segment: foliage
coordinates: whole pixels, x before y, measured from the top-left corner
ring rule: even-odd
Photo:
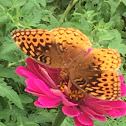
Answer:
[[[16,46],[13,42],[11,35],[11,31],[15,29],[31,29],[35,28],[46,29],[50,30],[56,27],[72,27],[80,30],[86,34],[90,39],[95,47],[100,48],[113,48],[120,52],[122,57],[122,61],[121,72],[126,80],[125,68],[126,70],[125,54],[126,56],[126,0],[72,0],[74,1],[66,0],[0,0],[0,101],[1,99],[0,108],[0,126],[44,126],[50,126],[56,117],[57,109],[46,109],[38,108],[34,106],[33,102],[37,98],[24,92],[25,84],[24,79],[18,76],[14,71],[18,65],[25,65],[24,58],[27,58]],[[107,122],[103,122],[95,121],[96,126],[116,126],[120,125],[122,126],[126,125],[125,117],[121,117],[116,119],[108,118]],[[62,124],[62,126],[70,125],[72,126],[74,125],[73,120],[69,117],[67,117]],[[126,98],[122,99],[126,101]]]

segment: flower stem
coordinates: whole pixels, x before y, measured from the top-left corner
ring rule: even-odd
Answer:
[[[17,62],[10,63],[8,64],[8,68],[12,66],[17,64],[18,63],[24,62],[24,59],[22,59]]]
[[[62,123],[66,116],[66,115],[63,114],[62,109],[61,107],[60,107],[56,118],[53,124],[51,125],[54,126],[60,126]]]
[[[69,3],[69,4],[64,12],[61,17],[60,20],[62,23],[65,19],[65,18],[71,9],[79,0],[71,0]]]

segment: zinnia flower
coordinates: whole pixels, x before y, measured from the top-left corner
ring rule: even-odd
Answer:
[[[29,67],[20,66],[15,70],[17,74],[26,78],[25,83],[26,81],[27,88],[24,90],[37,96],[38,98],[34,103],[34,105],[43,108],[53,108],[58,106],[62,104],[62,110],[64,114],[69,116],[74,117],[74,121],[76,126],[93,126],[94,124],[92,118],[101,121],[106,121],[106,119],[105,114],[114,118],[118,117],[123,116],[126,114],[126,104],[125,102],[120,100],[112,101],[101,100],[88,95],[84,96],[82,91],[75,89],[77,88],[73,85],[72,90],[69,90],[69,88],[66,83],[67,82],[59,82],[60,74],[61,69],[56,69],[50,68],[38,63],[33,60],[29,58],[26,59],[27,65]],[[124,79],[122,75],[120,75],[121,85],[121,96],[125,96],[126,94],[126,86],[124,82],[123,83]],[[69,80],[68,83],[70,83]]]

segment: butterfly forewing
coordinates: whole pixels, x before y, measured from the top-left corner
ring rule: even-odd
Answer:
[[[80,31],[72,28],[56,28],[51,31],[53,34],[56,40],[57,49],[58,49],[60,55],[61,55],[63,62],[69,66],[73,65],[72,64],[76,64],[77,66],[76,62],[69,63],[72,61],[70,60],[74,61],[73,60],[78,58],[78,55],[82,56],[80,57],[82,58],[77,60],[79,60],[83,59],[83,57],[87,54],[85,53],[89,50],[87,49],[92,47],[92,45],[90,41],[87,36]]]
[[[62,64],[61,58],[57,51],[55,41],[55,39],[53,35],[50,31],[39,29],[26,30],[28,29],[24,30],[15,30],[12,32],[12,36],[17,46],[26,54],[35,60],[41,63],[50,67],[57,68],[61,68]]]
[[[57,68],[62,68],[64,64],[68,66],[72,66],[68,64],[70,64],[71,60],[76,59],[78,56],[79,54],[82,58],[85,56],[88,49],[89,47],[90,49],[92,45],[87,36],[80,31],[72,28],[56,28],[51,31],[39,29],[35,29],[29,30],[28,29],[24,30],[15,30],[12,32],[12,36],[17,46],[26,54],[35,60],[41,63],[50,67]],[[76,64],[77,66],[76,62],[72,65]]]

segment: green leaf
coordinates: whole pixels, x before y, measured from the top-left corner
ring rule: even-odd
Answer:
[[[112,42],[108,45],[108,48],[112,48],[115,49],[124,56],[125,56],[126,52],[126,45],[118,43]]]
[[[99,31],[97,34],[98,37],[99,35],[99,41],[107,40],[111,40],[115,37],[112,35],[114,33],[111,31],[104,30],[106,31]]]
[[[75,126],[73,119],[73,118],[67,116],[64,120],[62,124],[60,125],[63,126]]]
[[[0,119],[5,119],[7,123],[9,121],[10,115],[13,115],[13,110],[11,109],[5,109],[1,111],[0,112]]]
[[[126,7],[126,0],[122,0],[122,1],[125,5]]]
[[[6,42],[6,39],[5,41],[1,47],[0,48],[0,54],[2,54],[2,55],[9,52],[13,51],[14,49],[18,49],[15,43],[13,42]],[[10,39],[8,38],[7,38],[8,40]],[[1,37],[0,39],[2,39]]]
[[[37,123],[41,123],[50,122],[50,119],[49,121],[47,116],[46,118],[43,113],[43,115],[30,114],[28,117],[29,121],[36,122]],[[50,114],[51,114],[51,113],[50,112]]]
[[[23,6],[26,2],[26,0],[21,0],[23,1],[20,1],[16,2],[18,1],[13,2],[13,4],[11,8],[15,8]]]
[[[36,27],[39,23],[41,19],[42,14],[41,13],[41,12],[36,10],[36,11],[33,12],[35,13],[29,13],[25,19],[24,18],[24,23],[25,27],[29,27],[33,26]]]
[[[51,14],[49,14],[50,19],[50,23],[52,26],[52,28],[58,27],[58,22],[56,18]]]
[[[9,69],[5,67],[1,64],[0,65],[0,76],[3,77],[9,78],[13,78],[17,77],[15,71],[14,73],[14,69],[12,68]]]
[[[21,100],[23,104],[24,102],[25,104],[28,103],[33,103],[33,99],[27,95],[23,94],[19,95],[19,96]]]
[[[114,21],[110,21],[106,23],[106,21],[105,23],[103,18],[102,21],[101,19],[96,27],[98,30],[106,30],[110,29],[113,25]]]
[[[114,37],[110,42],[108,46],[108,48],[112,48],[117,50],[117,51],[123,55],[125,55],[126,53],[126,45],[125,45],[121,43],[122,41],[121,34],[116,30],[112,30],[112,34],[110,34]]]
[[[122,40],[120,32],[118,30],[114,30],[114,29],[110,31],[110,34],[114,37],[112,41],[110,41],[115,43],[115,44],[123,42],[122,41]]]
[[[53,110],[53,109],[49,111],[42,109],[40,109],[39,112],[40,115],[44,116],[42,120],[45,122],[55,121],[53,120],[56,118],[56,114],[58,114],[54,111]]]
[[[0,16],[0,23],[1,23],[5,22],[8,18],[7,15],[3,15],[5,16]]]
[[[40,3],[45,9],[46,6],[46,0],[41,0]]]
[[[12,1],[8,0],[10,1],[5,2],[5,0],[0,0],[0,5],[1,5],[5,7],[10,7],[12,5]]]
[[[49,3],[51,3],[55,0],[46,0],[48,4]]]
[[[34,122],[27,122],[26,121],[25,126],[40,126],[40,125]]]
[[[0,96],[5,97],[6,97],[11,101],[18,107],[21,109],[23,109],[20,98],[19,97],[17,93],[13,90],[12,91],[12,87],[8,86],[7,85],[2,78],[1,80],[0,78]]]
[[[13,122],[9,123],[7,123],[6,126],[17,126],[17,124]]]
[[[0,126],[7,126],[1,122],[0,121]]]
[[[107,126],[107,123],[105,122],[100,121],[96,120],[94,120],[94,125],[97,126]]]
[[[83,17],[79,19],[80,24],[81,22],[82,27],[84,27],[84,32],[85,34],[89,34],[91,31],[90,25],[87,20]]]
[[[109,0],[108,3],[110,4],[111,8],[111,17],[116,11],[116,10],[120,3],[120,0],[114,1],[116,0]]]

